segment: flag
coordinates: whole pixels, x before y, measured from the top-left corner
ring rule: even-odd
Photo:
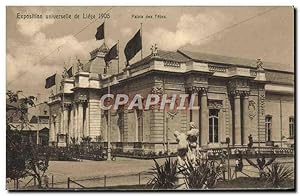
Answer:
[[[118,43],[114,45],[108,52],[105,56],[104,59],[106,63],[107,63],[113,59],[116,59],[114,58],[118,57],[118,47],[117,49]]]
[[[73,76],[73,66],[72,66],[67,70],[67,74],[69,78]]]
[[[97,29],[97,31],[95,35],[96,40],[100,40],[104,39],[104,23],[102,23]]]
[[[140,31],[140,29],[134,36],[127,44],[124,51],[126,57],[127,65],[128,63],[142,48],[142,41]]]
[[[55,83],[56,74],[55,74],[51,76],[46,79],[45,89],[46,88],[47,89],[55,85],[56,81]]]

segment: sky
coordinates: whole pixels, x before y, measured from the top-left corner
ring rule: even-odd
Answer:
[[[105,41],[110,48],[119,40],[120,44],[120,67],[124,68],[124,48],[126,44],[138,30],[142,24],[143,56],[150,54],[152,45],[157,43],[158,49],[174,51],[181,49],[244,58],[256,59],[260,58],[264,61],[279,63],[294,67],[294,7],[86,7],[80,6],[78,7],[7,7],[6,14],[6,72],[7,89],[16,91],[21,90],[27,95],[39,96],[40,101],[46,101],[50,91],[44,88],[46,78],[55,73],[61,74],[64,68],[75,64],[78,57],[85,64],[89,59],[89,52],[101,45],[103,41],[96,41],[94,36],[97,28],[104,20],[100,19],[96,20],[87,18],[83,18],[83,14],[97,15],[108,12],[109,18],[105,18]],[[38,14],[43,15],[43,19],[17,19],[17,13],[21,15],[28,14]],[[70,14],[72,19],[46,19],[45,16],[53,14]],[[139,53],[130,63],[141,59]],[[72,18],[75,14],[79,14],[79,19]],[[146,19],[146,14],[153,17]],[[164,16],[156,19],[155,15]],[[143,16],[143,18],[136,17]]]

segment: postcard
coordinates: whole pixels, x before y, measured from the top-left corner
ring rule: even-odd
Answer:
[[[180,6],[43,6],[6,6],[6,13],[6,170],[6,190],[11,191],[194,191],[256,190],[261,191],[279,190],[295,191],[295,128],[295,116],[294,13],[294,7],[283,6],[223,7]]]

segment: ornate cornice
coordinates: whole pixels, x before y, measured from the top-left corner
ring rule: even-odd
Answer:
[[[213,65],[209,64],[208,69],[209,67],[209,71],[213,72],[217,72],[226,73],[228,69],[228,68],[221,66]]]
[[[229,94],[235,96],[239,96],[248,97],[250,94],[250,90],[249,81],[244,79],[234,79],[228,82],[228,88]]]
[[[72,103],[68,102],[70,103],[62,103],[64,104],[64,108],[67,109],[71,108],[72,107]]]
[[[247,97],[250,95],[250,91],[246,90],[232,90],[231,92],[230,90],[230,95],[234,96],[238,96]]]
[[[175,61],[169,61],[165,60],[163,61],[164,65],[164,66],[173,67],[180,68],[180,63]]]
[[[153,94],[162,95],[163,93],[163,87],[161,86],[154,86],[151,90],[151,94]]]
[[[75,104],[84,104],[88,102],[87,100],[75,100]]]
[[[187,87],[186,88],[186,92],[189,93],[201,93],[206,94],[208,92],[208,88],[206,87],[191,86]]]
[[[223,108],[223,104],[222,100],[209,100],[208,103],[208,108],[213,109],[222,109]]]
[[[241,94],[243,97],[248,98],[250,94],[250,91],[242,91]]]

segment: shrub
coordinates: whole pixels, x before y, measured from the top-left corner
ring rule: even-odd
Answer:
[[[215,187],[217,181],[221,176],[221,171],[219,166],[215,166],[215,162],[206,160],[204,161],[197,160],[196,163],[192,163],[189,159],[184,165],[180,167],[179,172],[180,173],[184,175],[187,185],[188,190],[189,189],[203,189]]]
[[[167,159],[166,159],[163,165],[159,165],[155,159],[153,159],[155,163],[155,166],[153,167],[151,172],[150,172],[153,177],[153,178],[149,180],[148,185],[150,185],[152,189],[171,189],[175,188],[175,184],[177,179],[176,177],[176,173],[177,161],[171,161],[171,159],[169,158]]]
[[[265,168],[270,165],[275,161],[276,157],[271,158],[271,159],[266,162],[265,158],[263,156],[261,159],[259,158],[256,159],[256,164],[249,159],[246,158],[246,161],[252,166],[258,169],[259,173],[259,177],[262,179],[265,179],[267,175],[266,170],[265,172]]]
[[[283,182],[284,182],[291,179],[293,175],[294,171],[293,169],[283,164],[281,164],[277,162],[276,162],[272,164],[270,168],[268,166],[267,171],[267,183],[269,183],[275,188],[279,188]]]

